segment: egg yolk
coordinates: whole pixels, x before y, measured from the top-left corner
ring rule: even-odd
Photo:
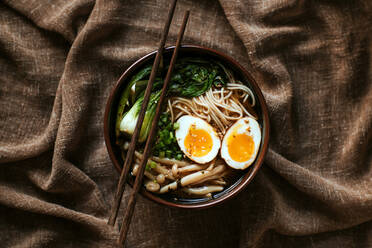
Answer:
[[[210,152],[212,148],[213,144],[212,138],[210,134],[206,131],[202,129],[197,129],[194,127],[190,127],[188,133],[185,138],[184,143],[187,153],[188,153],[192,156],[196,157],[200,157],[204,156]]]
[[[229,154],[232,159],[237,162],[242,162],[246,161],[250,159],[254,151],[254,142],[252,137],[246,134],[242,133],[243,134],[232,134],[228,139],[227,145],[228,151]]]

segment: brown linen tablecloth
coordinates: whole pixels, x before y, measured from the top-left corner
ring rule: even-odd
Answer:
[[[184,9],[191,8],[191,17],[184,42],[211,47],[229,54],[247,68],[256,68],[256,76],[266,79],[260,86],[269,106],[272,130],[270,146],[264,165],[252,183],[237,197],[223,205],[200,211],[188,211],[166,208],[139,196],[127,247],[372,247],[372,41],[372,1],[330,0],[326,1],[258,0],[237,1],[179,0],[168,42],[174,44]],[[0,7],[0,247],[115,247],[119,227],[110,228],[106,223],[118,176],[109,159],[103,140],[103,112],[110,89],[126,67],[141,56],[156,49],[170,1],[162,0],[53,0],[2,0]]]

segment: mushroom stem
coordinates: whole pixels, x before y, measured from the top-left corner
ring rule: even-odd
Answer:
[[[144,174],[146,177],[153,181],[154,180],[156,179],[154,175],[147,171],[145,171]],[[136,176],[138,172],[139,166],[138,164],[135,164],[132,170],[132,175],[135,176]]]
[[[209,177],[217,174],[222,172],[225,168],[225,166],[224,165],[220,165],[211,170],[212,171],[205,170],[199,171],[188,175],[182,178],[181,178],[180,182],[182,186],[184,186],[195,183],[199,182]]]
[[[178,173],[182,173],[196,171],[205,169],[206,167],[204,166],[192,164],[193,165],[187,165],[189,166],[182,167],[178,169]]]
[[[215,192],[219,192],[223,190],[223,187],[221,186],[209,185],[211,186],[205,186],[193,188],[183,188],[182,190],[188,194],[199,195],[204,195]]]
[[[179,165],[175,164],[171,167],[173,168],[171,169],[173,177],[177,178],[178,176],[178,171],[179,173],[178,166]]]
[[[167,178],[172,180],[176,179],[171,175],[171,171],[166,168],[158,163],[155,164],[157,164],[155,168],[153,168],[154,171],[160,174],[162,174]],[[135,152],[136,157],[140,160],[142,159],[142,154],[136,151]],[[150,162],[153,161],[149,159],[148,161]]]
[[[195,185],[200,184],[205,182],[210,181],[217,179],[221,179],[221,177],[223,177],[225,173],[223,170],[221,174],[221,172],[219,173],[214,174],[216,175],[212,175],[201,180],[190,185]]]
[[[182,178],[181,178],[180,182],[182,186],[185,186],[199,181],[206,177],[210,176],[211,172],[210,171],[206,171],[202,170],[204,171],[199,171],[192,174],[190,174]]]
[[[150,158],[152,159],[152,160],[159,163],[166,165],[171,165],[176,164],[181,167],[185,166],[190,165],[190,163],[183,161],[172,159],[164,158],[154,157],[156,156]]]
[[[151,169],[153,170],[160,174],[162,174],[167,178],[172,180],[176,180],[175,179],[172,175],[171,171],[166,168],[163,166],[159,164],[157,164],[155,168]]]
[[[170,190],[174,190],[177,189],[177,182],[173,182],[160,188],[159,194],[160,192],[161,194],[169,192]]]

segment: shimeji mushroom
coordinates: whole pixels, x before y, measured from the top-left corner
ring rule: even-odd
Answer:
[[[210,185],[208,186],[204,186],[193,188],[189,188],[187,187],[182,189],[185,193],[195,195],[206,195],[210,193],[217,192],[219,192],[223,190],[223,187],[221,186]]]
[[[211,171],[204,170],[193,173],[181,178],[179,181],[180,186],[186,186],[194,183],[198,183],[204,179],[206,179],[217,174],[219,174],[225,170],[225,166],[224,165],[220,165],[216,167]],[[166,193],[170,191],[168,190],[173,190],[177,189],[178,185],[178,183],[177,182],[173,182],[169,184],[164,186],[160,189],[159,193]]]

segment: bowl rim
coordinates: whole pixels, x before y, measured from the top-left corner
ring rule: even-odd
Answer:
[[[257,97],[261,107],[263,122],[262,139],[262,148],[252,167],[252,169],[243,176],[238,184],[234,186],[231,190],[216,198],[203,202],[187,204],[183,204],[175,202],[171,202],[161,198],[141,188],[140,193],[147,198],[157,203],[171,207],[186,209],[202,209],[214,206],[230,200],[242,191],[253,179],[262,165],[268,148],[270,131],[270,127],[268,110],[265,99],[254,77],[241,65],[231,57],[223,53],[213,49],[197,45],[182,45],[180,48],[180,52],[185,51],[203,51],[204,54],[211,55],[217,57],[222,61],[226,61],[248,79]],[[115,155],[110,137],[110,116],[113,102],[121,86],[132,73],[140,66],[152,57],[155,57],[156,51],[152,51],[138,59],[125,70],[112,88],[106,104],[104,116],[104,138],[109,157],[120,175],[121,167],[118,160]],[[164,52],[171,52],[176,47],[172,46],[164,48]],[[132,187],[132,186],[128,181],[127,183]]]

